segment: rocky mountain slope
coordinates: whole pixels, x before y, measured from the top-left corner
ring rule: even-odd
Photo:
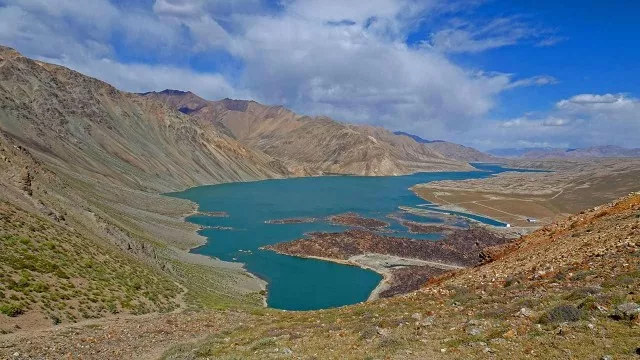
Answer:
[[[299,174],[313,174],[326,173],[368,175],[396,175],[422,171],[467,170],[471,168],[465,162],[452,160],[408,137],[398,136],[382,128],[344,124],[325,117],[311,117],[299,115],[281,106],[268,106],[252,101],[226,99],[219,101],[206,101],[192,93],[168,90],[158,93],[148,93],[144,95],[164,102],[169,105],[202,121],[223,126],[239,141],[254,149],[261,151],[286,163],[290,170]]]
[[[124,317],[32,333],[18,331],[0,338],[0,356],[8,357],[17,352],[22,356],[102,358],[189,359],[230,358],[262,359],[266,358],[339,359],[383,358],[387,359],[511,359],[515,357],[533,359],[593,358],[634,359],[640,351],[640,298],[637,290],[640,285],[640,193],[635,193],[609,204],[584,211],[547,226],[510,244],[495,248],[487,263],[472,268],[464,269],[433,279],[420,290],[405,296],[328,310],[304,312],[284,312],[266,309],[252,312],[197,312],[129,318]]]
[[[190,185],[282,176],[286,173],[277,161],[261,153],[253,151],[208,125],[197,122],[159,103],[137,95],[121,92],[107,84],[62,67],[31,60],[6,47],[0,50],[0,101],[2,108],[0,115],[0,129],[57,165],[70,166],[77,172],[96,174],[104,179],[136,188],[161,191],[180,188]]]
[[[393,134],[406,136],[411,138],[420,143],[425,144],[425,146],[441,154],[447,158],[465,162],[489,162],[498,161],[495,157],[491,155],[470,147],[442,140],[427,140],[415,135],[399,131],[397,131]]]
[[[145,306],[126,305],[136,297],[108,298],[116,312],[136,313],[170,309],[180,302],[177,282],[190,289],[185,300],[192,306],[224,306],[233,302],[258,306],[263,302],[259,294],[262,282],[250,277],[240,264],[230,264],[190,254],[185,251],[204,242],[195,232],[198,227],[184,222],[184,216],[194,211],[194,205],[184,200],[170,198],[157,194],[196,185],[290,176],[282,163],[260,152],[251,150],[210,124],[205,124],[151,99],[119,91],[107,84],[65,68],[28,59],[11,49],[2,47],[0,53],[0,202],[6,202],[0,213],[0,236],[7,241],[5,250],[36,256],[75,248],[80,253],[76,256],[98,265],[112,256],[115,262],[131,264],[142,275],[149,267],[147,281],[167,283],[174,287],[168,298],[159,298],[151,291]],[[54,290],[55,272],[80,274],[73,285],[80,290],[85,282],[72,261],[58,261],[53,265],[35,258],[35,263],[27,265],[7,259],[16,266],[3,267],[1,306],[12,307],[21,306],[20,314],[10,322],[31,327],[47,326],[52,320],[67,322],[105,314],[101,311],[75,307],[70,316],[63,316],[44,306],[40,295],[26,299],[11,291],[19,291],[28,296],[32,295],[31,280]],[[104,286],[120,296],[132,291],[130,286],[117,283],[125,277],[133,280],[137,277],[107,266],[96,267],[99,277],[104,277]],[[6,284],[25,283],[9,291]],[[20,214],[18,218],[7,216],[6,212]],[[47,229],[45,237],[38,229]],[[0,324],[10,323],[2,318]]]
[[[468,162],[494,162],[498,160],[495,157],[470,147],[445,141],[428,143],[426,146],[448,158]]]

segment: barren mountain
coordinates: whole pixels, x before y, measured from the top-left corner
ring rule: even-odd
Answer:
[[[291,171],[304,174],[332,173],[366,175],[396,175],[422,171],[467,170],[471,167],[464,162],[449,159],[436,151],[407,137],[396,135],[384,129],[368,126],[352,125],[341,123],[326,117],[311,117],[299,115],[281,106],[268,106],[252,101],[226,99],[219,101],[206,101],[189,92],[179,92],[172,89],[157,93],[147,93],[146,96],[161,100],[167,104],[204,122],[222,124],[240,141],[250,147],[261,151],[286,163]]]
[[[504,157],[512,157],[528,159],[541,159],[564,158],[619,158],[640,157],[640,148],[629,149],[618,146],[608,145],[603,146],[595,146],[584,148],[571,149],[561,148],[534,148],[512,149],[497,149],[488,151],[493,155]]]
[[[197,226],[183,222],[184,216],[195,210],[188,201],[160,196],[159,192],[178,190],[195,185],[289,176],[282,163],[260,152],[253,151],[209,124],[204,124],[154,100],[120,91],[105,83],[62,67],[31,60],[8,48],[0,47],[0,239],[0,251],[10,257],[1,258],[0,308],[26,314],[12,319],[1,318],[2,332],[9,326],[41,326],[55,322],[68,322],[115,312],[134,313],[171,310],[185,301],[176,282],[189,289],[189,304],[201,305],[214,299],[217,305],[233,302],[261,305],[261,282],[248,276],[240,264],[230,264],[189,254],[185,250],[204,243],[204,239],[196,234]],[[75,287],[77,298],[70,298],[72,303],[84,296],[94,305],[65,309],[62,302],[51,309],[53,296],[69,297],[69,287]],[[95,298],[92,292],[101,291],[105,298]],[[136,290],[146,292],[134,296]]]
[[[62,67],[31,60],[8,48],[0,48],[0,130],[54,163],[85,173],[99,174],[103,179],[141,189],[166,190],[181,188],[191,185],[283,176],[286,172],[277,161],[259,152],[253,151],[209,125],[200,123],[160,103],[141,96],[122,92],[105,83]]]
[[[411,138],[418,142],[450,159],[466,162],[490,162],[498,160],[491,155],[480,151],[470,147],[442,140],[427,140],[415,135],[399,131],[397,131],[393,134],[406,136]]]
[[[495,157],[470,147],[445,141],[439,141],[426,144],[427,147],[439,153],[448,158],[460,161],[471,162],[490,162],[498,160]]]

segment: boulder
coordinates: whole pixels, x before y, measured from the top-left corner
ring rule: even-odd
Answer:
[[[631,303],[627,303],[621,304],[617,306],[612,317],[617,320],[633,320],[637,319],[640,315],[640,305],[636,303]]]

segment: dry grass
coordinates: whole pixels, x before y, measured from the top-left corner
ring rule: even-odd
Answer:
[[[402,297],[332,310],[296,313],[268,311],[244,327],[221,337],[217,334],[195,345],[182,345],[166,352],[166,358],[180,358],[181,354],[195,354],[195,358],[234,356],[245,359],[280,358],[291,352],[293,356],[305,359],[361,359],[486,358],[511,359],[515,353],[521,358],[599,358],[607,354],[617,358],[633,358],[640,341],[640,321],[618,321],[610,317],[617,305],[626,302],[640,302],[640,249],[640,195],[612,206],[585,213],[554,226],[539,231],[523,239],[512,253],[507,253],[498,261],[472,269],[464,270],[429,285],[421,291]]]
[[[55,324],[84,319],[101,317],[109,314],[120,313],[142,314],[152,312],[167,312],[177,308],[176,297],[182,290],[167,277],[112,249],[99,244],[63,227],[22,211],[6,203],[0,203],[0,288],[0,311],[8,316],[17,317],[34,312],[42,313]]]
[[[551,160],[531,162],[522,162],[520,166],[532,166],[537,168],[554,170],[547,173],[504,173],[491,178],[459,181],[441,181],[418,185],[413,188],[417,195],[429,201],[440,205],[461,207],[471,212],[490,217],[520,227],[535,227],[553,222],[558,216],[578,212],[613,200],[630,192],[639,190],[637,180],[640,176],[640,159],[599,159],[597,160]],[[526,218],[537,218],[539,223],[527,223]]]

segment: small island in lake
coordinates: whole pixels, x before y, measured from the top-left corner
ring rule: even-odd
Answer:
[[[390,224],[384,221],[376,219],[370,218],[365,218],[356,213],[349,212],[351,213],[346,213],[332,216],[328,218],[328,221],[334,224],[348,226],[365,228],[370,229],[379,229],[384,228],[389,226]]]

